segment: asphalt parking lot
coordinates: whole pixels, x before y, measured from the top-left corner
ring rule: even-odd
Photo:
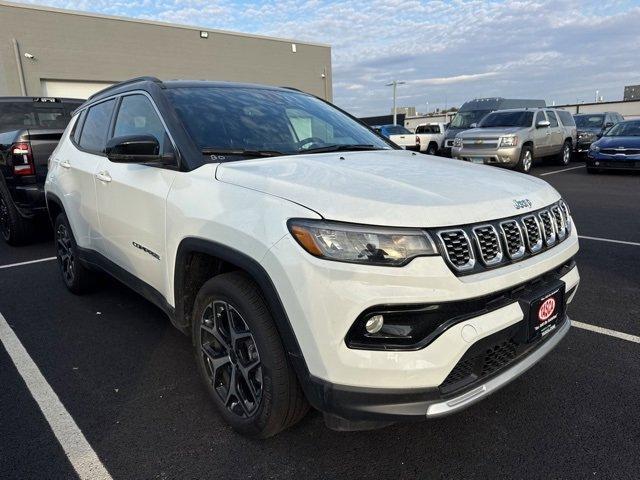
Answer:
[[[455,416],[414,424],[403,424],[369,432],[339,433],[326,429],[320,414],[312,411],[300,424],[267,441],[250,441],[236,434],[220,420],[199,382],[189,340],[172,327],[160,310],[116,282],[106,279],[94,293],[79,298],[67,292],[58,276],[53,247],[46,235],[30,246],[17,249],[0,244],[0,313],[83,435],[105,470],[86,478],[307,478],[639,478],[640,465],[640,174],[588,175],[582,163],[574,163],[568,168],[541,165],[532,171],[556,187],[569,203],[582,240],[578,260],[582,281],[568,315],[579,323],[552,353],[521,378],[480,403]],[[27,377],[20,374],[11,359],[4,334],[0,362],[0,478],[79,478],[37,402]],[[601,331],[588,330],[589,326],[602,327]],[[45,261],[8,266],[41,259]]]

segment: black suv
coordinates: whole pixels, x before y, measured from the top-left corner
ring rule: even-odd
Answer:
[[[57,145],[71,117],[71,113],[85,101],[78,99],[67,99],[35,97],[0,97],[0,235],[8,244],[19,245],[28,240],[34,218],[41,214],[46,216],[46,206],[43,187],[47,172],[48,158]]]
[[[592,143],[596,141],[610,128],[614,125],[624,120],[623,116],[616,112],[603,112],[599,113],[586,113],[573,115],[576,124],[578,137],[576,152],[581,153],[587,153]]]

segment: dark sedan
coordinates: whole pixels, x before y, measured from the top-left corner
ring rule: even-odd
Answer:
[[[631,169],[640,170],[640,120],[634,120],[620,122],[612,127],[597,141],[591,144],[587,159],[587,169],[589,173],[597,173],[602,170],[606,169],[629,170]]]

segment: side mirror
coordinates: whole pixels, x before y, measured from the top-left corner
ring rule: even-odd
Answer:
[[[108,159],[113,162],[120,163],[137,163],[158,162],[169,163],[176,160],[174,154],[161,155],[159,141],[152,135],[131,135],[125,136],[115,137],[108,141],[105,150]]]
[[[606,122],[604,125],[603,130],[607,130],[607,129],[612,127],[615,124],[612,122]]]
[[[538,122],[537,121],[536,128],[545,128],[550,126],[550,122],[546,120],[543,120]]]

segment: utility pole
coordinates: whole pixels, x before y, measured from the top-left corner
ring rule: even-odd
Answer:
[[[397,123],[396,100],[396,94],[397,86],[405,84],[407,82],[402,81],[394,80],[390,83],[385,85],[388,86],[392,86],[393,88],[393,124],[396,125]]]

